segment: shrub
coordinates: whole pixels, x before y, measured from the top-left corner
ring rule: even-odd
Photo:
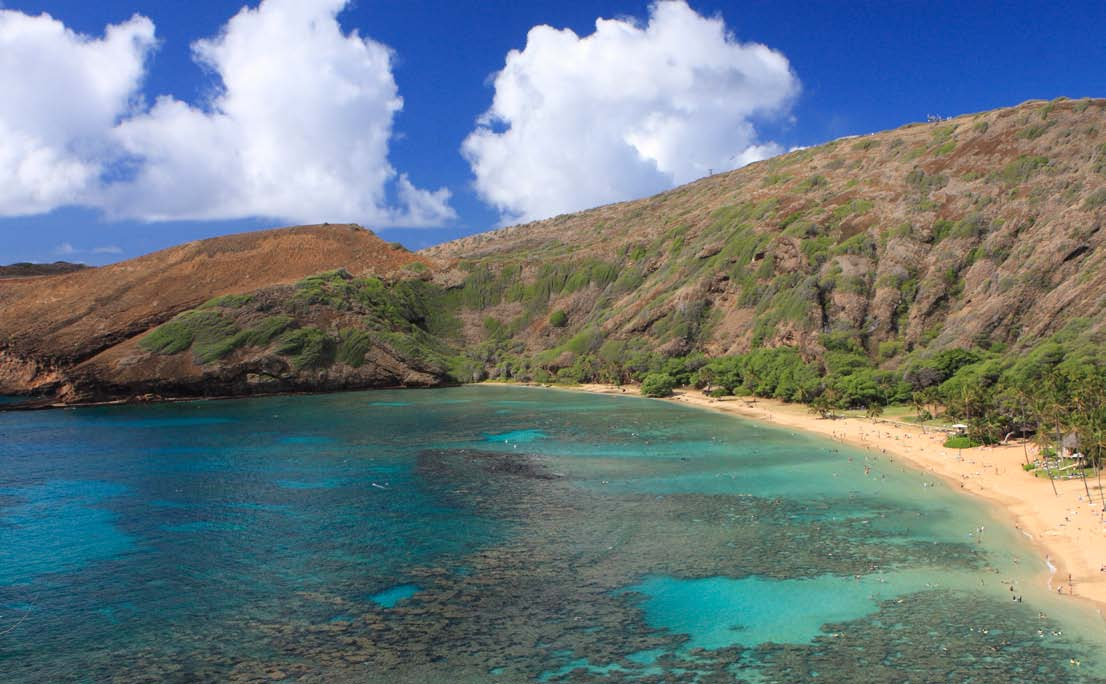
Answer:
[[[194,358],[200,364],[210,363],[226,356],[240,346],[238,334],[227,335],[222,331],[205,331],[197,336],[192,347]],[[237,333],[236,329],[232,327],[227,331]]]
[[[1023,155],[1008,164],[999,172],[997,177],[1004,182],[1012,185],[1024,183],[1040,169],[1049,163],[1049,158],[1041,156]]]
[[[1048,129],[1047,125],[1034,124],[1026,127],[1017,133],[1018,138],[1029,140],[1033,140],[1044,134]]]
[[[344,363],[357,369],[364,364],[365,355],[372,346],[372,337],[368,331],[354,328],[348,328],[340,331],[335,357],[338,362]]]
[[[987,231],[987,221],[983,216],[977,213],[973,213],[956,222],[951,228],[949,232],[949,237],[956,238],[975,238]]]
[[[294,318],[286,315],[276,315],[260,320],[239,334],[241,346],[248,346],[263,347],[268,345],[280,335],[295,324]]]
[[[813,175],[803,180],[796,188],[797,191],[802,192],[809,192],[817,188],[828,186],[828,182],[826,178],[820,175]]]
[[[190,327],[180,320],[174,319],[160,326],[152,331],[139,342],[139,346],[144,349],[155,353],[169,355],[189,349],[192,343],[194,334]]]
[[[878,355],[880,360],[886,360],[894,357],[901,353],[903,346],[901,341],[895,340],[886,340],[888,341],[883,341],[878,344]]]
[[[645,376],[641,385],[641,391],[644,396],[651,397],[666,397],[672,395],[674,389],[676,385],[676,380],[666,373],[652,373]]]
[[[249,294],[229,294],[213,298],[202,304],[199,308],[203,309],[216,307],[231,308],[240,308],[252,301],[253,296]]]
[[[853,199],[846,203],[838,206],[831,212],[830,218],[834,223],[838,223],[847,217],[866,213],[873,208],[874,204],[870,200],[860,199]]]
[[[956,141],[950,140],[937,147],[934,151],[935,156],[941,156],[950,153],[956,146]]]
[[[943,188],[948,182],[948,177],[941,174],[928,175],[921,168],[915,168],[905,176],[907,185],[926,195],[933,191]]]
[[[847,254],[875,258],[877,246],[874,240],[865,232],[853,236],[845,240],[834,247],[832,251],[835,254]]]
[[[1106,204],[1106,188],[1098,188],[1089,194],[1084,201],[1083,206],[1085,210],[1095,209]]]
[[[559,328],[566,327],[568,318],[566,312],[563,310],[559,309],[552,312],[549,318],[549,322],[552,327]]]
[[[290,331],[281,337],[278,344],[277,353],[291,358],[293,367],[299,369],[328,366],[334,359],[335,349],[333,342],[321,329],[313,327],[306,327]]]

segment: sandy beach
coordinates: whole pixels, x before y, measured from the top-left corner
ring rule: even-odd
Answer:
[[[1106,601],[1106,524],[1100,516],[1100,493],[1095,482],[1090,482],[1093,501],[1089,501],[1081,480],[1055,480],[1057,495],[1047,478],[1036,478],[1022,470],[1026,452],[1023,443],[959,450],[943,448],[946,433],[880,419],[854,418],[824,419],[808,412],[808,407],[774,400],[731,397],[716,400],[696,390],[679,390],[670,400],[805,431],[901,459],[991,503],[1040,549],[1042,559],[1055,568],[1043,576],[1051,591],[1097,603],[1101,615]],[[638,394],[638,388],[621,388],[610,385],[586,384],[575,389],[602,394]],[[1031,460],[1036,447],[1028,445]]]

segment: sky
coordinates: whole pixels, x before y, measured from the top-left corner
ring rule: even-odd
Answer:
[[[357,222],[414,250],[475,232],[650,194],[799,147],[916,122],[1061,96],[1106,97],[1106,2],[791,2],[704,0],[561,0],[557,2],[388,0],[57,0],[0,2],[0,262],[68,260],[103,265],[197,238],[291,224]]]

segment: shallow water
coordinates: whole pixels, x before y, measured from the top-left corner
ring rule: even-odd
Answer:
[[[110,681],[501,682],[551,681],[724,682],[1100,681],[1103,622],[1082,605],[1048,594],[1040,585],[1041,562],[1019,536],[976,503],[900,463],[814,438],[668,403],[522,388],[473,387],[444,390],[379,392],[0,414],[0,682]]]

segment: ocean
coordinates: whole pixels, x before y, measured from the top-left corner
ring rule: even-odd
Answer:
[[[983,505],[885,455],[669,402],[531,388],[483,386],[0,413],[0,682],[184,682],[205,681],[374,682],[1103,682],[1106,629],[1092,609],[1044,588],[1044,561],[1019,533]]]

